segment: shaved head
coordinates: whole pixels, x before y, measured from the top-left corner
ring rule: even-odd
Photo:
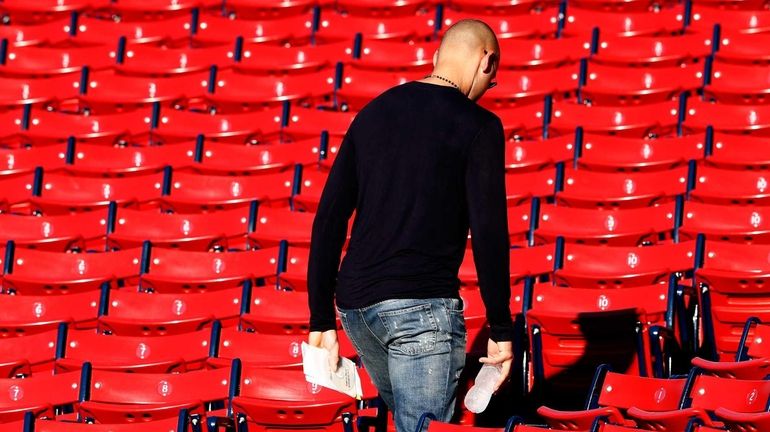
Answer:
[[[456,22],[445,33],[438,49],[434,56],[434,71],[424,80],[442,85],[451,84],[475,102],[490,88],[495,85],[494,81],[500,57],[500,48],[494,31],[483,21],[475,19],[467,19]]]

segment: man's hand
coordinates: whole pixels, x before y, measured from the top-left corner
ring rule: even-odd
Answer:
[[[339,345],[337,331],[333,329],[334,330],[328,330],[323,332],[317,331],[310,332],[308,336],[308,344],[315,347],[326,349],[329,353],[329,365],[333,373],[336,372],[339,362]]]
[[[513,357],[512,348],[512,342],[507,341],[496,342],[489,338],[488,342],[487,357],[480,358],[480,362],[485,364],[500,365],[501,367],[501,376],[494,388],[494,392],[496,392],[509,376]]]

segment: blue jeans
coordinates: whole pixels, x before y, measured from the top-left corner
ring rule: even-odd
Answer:
[[[382,398],[393,413],[397,432],[415,432],[419,418],[424,412],[432,412],[440,421],[449,421],[453,415],[458,381],[465,363],[466,329],[460,300],[448,298],[427,299],[396,299],[383,301],[360,309],[338,309],[343,328],[352,342],[365,368],[370,375]]]

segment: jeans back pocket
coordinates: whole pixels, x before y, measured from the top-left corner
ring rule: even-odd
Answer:
[[[378,312],[378,316],[388,334],[388,342],[389,347],[405,355],[413,356],[433,351],[436,346],[438,327],[430,302],[406,307],[400,309]]]

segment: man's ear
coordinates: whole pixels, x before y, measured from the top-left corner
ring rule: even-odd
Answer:
[[[490,52],[486,54],[482,60],[482,69],[485,74],[491,74],[494,68],[496,59],[495,58],[496,53]]]

